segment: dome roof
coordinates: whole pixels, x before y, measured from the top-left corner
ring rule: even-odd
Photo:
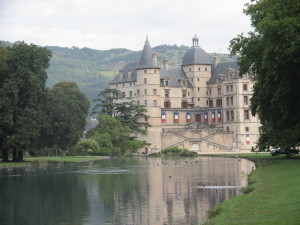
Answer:
[[[201,64],[212,64],[207,53],[201,48],[198,45],[198,39],[196,35],[195,36],[192,40],[193,41],[193,45],[186,53],[183,58],[182,65],[186,65]]]
[[[197,46],[193,46],[193,47],[189,49],[186,53],[183,58],[182,65],[186,65],[201,64],[212,64],[209,58],[207,53],[201,48]]]

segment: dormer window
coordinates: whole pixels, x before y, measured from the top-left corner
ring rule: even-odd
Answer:
[[[169,81],[167,79],[165,82],[165,86],[169,86]]]

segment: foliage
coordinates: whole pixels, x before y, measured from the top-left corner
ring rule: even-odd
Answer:
[[[262,0],[253,2],[246,7],[245,14],[250,16],[254,31],[248,33],[249,36],[239,35],[231,41],[230,48],[232,54],[240,54],[241,56],[238,61],[241,74],[248,73],[253,76],[255,83],[253,90],[253,96],[251,100],[251,111],[253,115],[258,115],[261,121],[260,136],[258,144],[258,148],[261,150],[270,146],[277,147],[279,146],[288,148],[300,145],[300,113],[299,115],[300,103],[298,97],[300,93],[300,58],[300,2],[296,0]]]
[[[41,124],[44,118],[42,107],[45,94],[45,85],[47,77],[46,68],[48,68],[51,54],[47,49],[39,47],[33,44],[29,45],[23,42],[16,42],[12,47],[4,49],[2,47],[0,53],[1,57],[0,59],[1,71],[0,86],[1,98],[0,107],[1,115],[0,119],[1,141],[1,146],[3,161],[8,161],[8,153],[9,149],[13,149],[13,161],[23,161],[23,151],[36,148],[39,141],[41,130]]]
[[[86,96],[82,93],[74,82],[61,82],[56,84],[53,88],[49,90],[48,95],[48,100],[46,105],[47,125],[45,128],[43,135],[45,145],[49,147],[56,146],[61,150],[66,151],[69,147],[74,146],[83,135],[83,133],[86,123],[86,117],[88,114],[89,105],[89,101]]]
[[[176,147],[168,147],[170,148],[166,148],[162,150],[162,154],[179,154],[183,152],[183,149]]]
[[[96,103],[92,113],[102,115],[109,115],[117,119],[125,126],[129,127],[131,130],[131,132],[144,134],[148,133],[146,129],[150,126],[148,120],[149,116],[146,115],[147,111],[145,106],[136,104],[132,100],[126,99],[124,94],[120,90],[114,89],[105,89],[99,93],[98,98],[94,100]]]
[[[99,153],[102,155],[125,155],[128,153],[135,153],[139,149],[145,146],[147,143],[137,140],[131,134],[131,130],[129,127],[125,126],[117,119],[107,115],[101,115],[97,118],[99,122],[96,127],[91,130],[86,134],[87,138],[95,140],[99,146]]]
[[[88,151],[98,152],[99,146],[97,142],[95,141],[97,140],[89,139],[83,139],[85,140],[81,140],[76,144],[76,148],[75,146],[77,152],[83,152],[85,156]]]

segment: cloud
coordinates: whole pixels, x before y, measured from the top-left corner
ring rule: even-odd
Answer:
[[[220,49],[226,51],[230,40],[238,34],[250,30],[250,20],[242,13],[243,5],[242,1],[230,0],[216,0],[212,2],[207,0],[188,0],[182,1],[160,0],[143,1],[137,0],[27,0],[20,1],[14,0],[0,0],[1,7],[6,12],[0,14],[1,39],[9,41],[23,40],[42,45],[50,45],[88,47],[99,49],[126,48],[137,50],[142,48],[146,35],[149,35],[152,46],[163,44],[191,45],[191,39],[196,32],[201,45],[208,53]]]

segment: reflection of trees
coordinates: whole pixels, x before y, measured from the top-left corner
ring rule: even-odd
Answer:
[[[17,175],[2,178],[0,196],[0,209],[1,224],[4,225],[20,224],[41,225],[51,225],[67,223],[66,224],[82,225],[81,217],[88,209],[86,198],[86,192],[84,184],[80,177],[66,174],[54,175],[49,174],[52,170],[43,171],[43,174],[39,171],[32,172],[32,174],[26,173],[25,168],[21,168],[17,169],[14,169],[9,173]]]

